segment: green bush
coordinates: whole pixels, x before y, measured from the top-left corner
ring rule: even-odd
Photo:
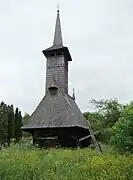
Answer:
[[[118,121],[119,122],[116,122],[112,129],[114,131],[112,131],[113,133],[110,139],[110,143],[114,145],[119,151],[123,153],[126,152],[131,152],[132,154],[133,150],[133,103],[130,103],[122,112],[121,116]]]
[[[109,144],[109,141],[111,137],[113,132],[112,128],[106,128],[102,130],[99,138],[101,142],[102,141],[104,143]]]

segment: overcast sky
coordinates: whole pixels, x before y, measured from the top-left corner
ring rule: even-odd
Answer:
[[[24,112],[32,113],[45,94],[45,87],[46,60],[42,53],[42,50],[52,45],[53,41],[53,36],[55,25],[57,4],[60,4],[60,13],[63,37],[64,45],[68,47],[72,56],[73,61],[69,63],[69,94],[72,95],[72,88],[75,88],[77,102],[82,111],[85,111],[89,108],[88,101],[92,99],[104,99],[117,98],[120,102],[125,103],[132,100],[133,94],[133,0],[72,0],[57,0],[24,0],[20,1],[16,0],[0,0],[0,86],[0,101],[17,106]]]

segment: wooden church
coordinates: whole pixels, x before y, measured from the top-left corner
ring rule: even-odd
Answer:
[[[46,65],[46,86],[45,95],[35,110],[32,114],[29,121],[22,127],[23,130],[32,134],[33,140],[33,144],[42,147],[70,147],[75,148],[78,146],[82,147],[86,147],[90,144],[91,138],[90,134],[93,133],[91,128],[76,103],[74,95],[71,97],[68,93],[68,62],[73,61],[67,46],[66,48],[63,44],[61,29],[60,20],[59,10],[58,9],[54,37],[53,45],[49,48],[42,51],[47,60]]]

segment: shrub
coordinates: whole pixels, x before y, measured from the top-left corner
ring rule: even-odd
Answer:
[[[110,143],[114,145],[119,151],[123,153],[126,152],[133,152],[133,103],[130,103],[123,111],[120,118],[119,118],[118,122],[116,122],[112,129],[113,130],[113,134],[110,139]]]

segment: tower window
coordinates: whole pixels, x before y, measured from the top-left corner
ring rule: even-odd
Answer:
[[[50,87],[49,90],[50,94],[54,96],[55,94],[56,96],[57,92],[58,88],[56,87]]]
[[[55,56],[55,53],[53,52],[52,51],[49,55],[50,57]]]
[[[56,55],[63,55],[63,52],[57,52]]]

